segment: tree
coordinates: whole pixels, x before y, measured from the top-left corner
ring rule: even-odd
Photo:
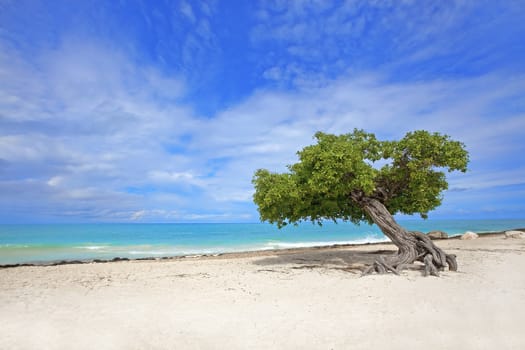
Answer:
[[[264,169],[257,170],[252,181],[255,187],[254,201],[258,207],[261,220],[276,224],[280,228],[286,225],[309,221],[320,224],[325,220],[376,223],[381,230],[398,248],[397,254],[378,258],[363,274],[390,272],[397,274],[404,268],[416,261],[424,262],[425,274],[437,275],[448,265],[449,270],[457,270],[456,258],[438,247],[422,232],[409,232],[396,222],[393,215],[397,213],[408,214],[419,214],[426,219],[428,212],[441,204],[443,191],[449,188],[444,171],[467,171],[468,154],[463,143],[451,140],[449,136],[425,131],[408,132],[400,141],[378,141],[374,134],[355,129],[352,133],[337,135],[316,132],[317,143],[306,147],[298,152],[299,162],[288,166],[289,171],[285,173],[274,173]]]

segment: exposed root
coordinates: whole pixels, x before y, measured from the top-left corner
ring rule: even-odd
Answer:
[[[375,271],[379,274],[383,274],[388,272],[389,271],[397,275],[399,275],[399,273],[395,267],[386,262],[384,257],[380,256],[375,262],[375,263],[367,268],[363,273],[363,275],[369,274]]]
[[[448,266],[449,271],[457,271],[457,265],[456,256],[451,254],[446,254],[442,249],[438,247],[425,235],[419,232],[410,232],[411,239],[404,245],[400,247],[398,253],[393,256],[381,256],[370,266],[363,271],[362,276],[370,274],[374,272],[381,274],[391,272],[397,275],[403,270],[414,264],[417,260],[424,264],[424,277],[429,275],[439,277],[440,271],[442,271]]]
[[[424,276],[432,275],[438,277],[439,277],[439,272],[437,268],[434,264],[433,261],[434,257],[430,254],[427,254],[424,259],[425,267],[424,272]]]
[[[446,256],[446,260],[450,271],[457,271],[458,266],[457,263],[456,259],[456,255],[451,254],[447,254]]]

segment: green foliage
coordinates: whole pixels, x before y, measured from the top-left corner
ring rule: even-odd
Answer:
[[[289,166],[289,172],[280,174],[261,169],[257,170],[252,181],[255,187],[254,201],[258,208],[262,220],[275,223],[280,227],[305,220],[309,220],[320,224],[323,220],[335,220],[340,219],[357,223],[364,221],[371,222],[359,203],[351,198],[357,196],[379,199],[392,214],[400,213],[409,214],[419,213],[422,217],[426,217],[427,213],[441,204],[441,193],[448,188],[444,170],[466,172],[469,155],[461,142],[451,140],[448,136],[424,131],[409,132],[400,141],[378,141],[374,134],[356,129],[351,133],[340,135],[327,134],[319,132],[314,135],[318,143],[306,147],[298,152],[299,162]],[[384,164],[381,168],[378,164]]]

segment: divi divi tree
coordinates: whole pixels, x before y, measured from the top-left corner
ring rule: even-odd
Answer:
[[[425,131],[409,132],[399,141],[380,141],[371,133],[356,129],[352,133],[336,135],[319,132],[315,134],[316,143],[297,152],[299,159],[297,163],[288,166],[289,172],[275,173],[262,169],[256,171],[253,180],[255,188],[254,201],[258,207],[261,220],[276,224],[280,228],[289,224],[296,224],[302,221],[310,221],[321,224],[324,220],[375,223],[381,230],[398,248],[397,254],[380,257],[362,273],[367,274],[371,272],[384,273],[390,271],[397,274],[404,268],[418,261],[424,263],[425,275],[438,275],[442,269],[457,270],[456,256],[446,253],[421,232],[409,231],[398,224],[392,215],[398,214],[417,214],[426,219],[428,212],[441,204],[443,191],[449,187],[444,172],[467,171],[468,154],[463,143],[451,140],[449,136]]]

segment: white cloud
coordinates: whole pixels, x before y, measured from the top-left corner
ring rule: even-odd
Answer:
[[[138,210],[140,211],[133,212],[130,219],[134,221],[138,220],[144,217],[144,216],[146,212],[145,210]]]
[[[519,112],[503,116],[499,112],[491,110],[507,98],[514,96],[525,89],[525,77],[517,77],[511,82],[504,76],[490,75],[479,78],[396,84],[386,83],[377,76],[365,76],[359,79],[345,78],[333,82],[325,87],[294,93],[259,92],[240,104],[224,112],[195,132],[194,137],[204,157],[229,157],[229,161],[219,171],[212,180],[219,188],[214,195],[216,199],[243,199],[250,202],[252,191],[250,181],[254,170],[261,167],[277,171],[285,171],[285,165],[296,161],[295,152],[308,144],[312,143],[312,135],[318,130],[336,133],[348,132],[357,127],[376,133],[380,138],[395,139],[414,129],[425,129],[445,133],[467,144],[472,160],[471,171],[466,174],[451,174],[451,188],[467,182],[490,191],[495,186],[519,184],[522,178],[524,144],[521,137],[525,120]],[[478,178],[479,173],[499,181],[493,182]],[[504,165],[494,165],[503,161]],[[468,197],[468,192],[461,195]]]
[[[188,2],[184,1],[182,1],[180,5],[180,9],[183,14],[192,22],[195,22],[196,20],[193,10],[191,6]]]
[[[175,183],[192,185],[197,186],[204,186],[205,182],[192,174],[193,173],[187,172],[183,172],[163,171],[156,170],[148,172],[148,176],[152,181],[162,183]]]
[[[501,169],[489,171],[476,170],[469,172],[467,176],[455,176],[453,180],[449,183],[452,190],[483,190],[496,188],[505,186],[520,185],[525,184],[525,168],[522,163],[520,166],[514,169]]]
[[[62,176],[55,176],[51,178],[47,181],[47,184],[52,187],[55,187],[60,185],[63,181],[64,180]]]
[[[153,209],[151,210],[141,210],[130,213],[130,220],[135,221],[160,221],[169,220],[177,222],[192,221],[223,221],[245,219],[251,218],[251,215],[247,214],[216,213],[201,214],[199,213],[189,213],[173,211],[169,211],[161,209]]]
[[[291,2],[269,1],[258,2],[257,23],[251,31],[251,39],[254,45],[262,50],[270,45],[271,49],[262,61],[264,78],[271,80],[280,79],[279,83],[296,85],[304,80],[296,78],[316,79],[331,78],[350,72],[362,72],[366,70],[390,72],[397,78],[416,80],[437,74],[442,77],[469,72],[487,72],[487,67],[493,67],[496,62],[508,62],[502,58],[519,35],[524,10],[513,2],[503,4],[485,1],[467,1],[459,0],[430,3],[423,1],[381,1],[354,0],[340,2],[320,1],[297,1]],[[286,74],[290,62],[294,63],[294,69],[301,73]]]
[[[374,132],[381,138],[399,138],[407,131],[420,128],[447,133],[465,142],[471,152],[472,172],[452,176],[451,187],[466,187],[470,183],[477,189],[520,183],[524,166],[522,154],[524,150],[521,132],[525,127],[523,111],[501,110],[506,102],[525,91],[525,77],[496,74],[473,78],[397,83],[388,82],[380,75],[343,76],[289,92],[278,90],[260,90],[217,114],[214,118],[201,118],[179,100],[186,90],[181,79],[167,77],[152,68],[138,66],[122,55],[100,45],[66,42],[63,46],[37,59],[39,66],[32,68],[14,55],[11,61],[0,60],[0,69],[5,83],[0,90],[0,131],[0,158],[3,162],[0,180],[1,203],[25,212],[37,211],[57,216],[76,215],[95,220],[141,220],[145,221],[196,220],[240,220],[256,218],[251,201],[253,172],[260,167],[285,172],[286,165],[296,161],[295,151],[313,142],[312,135],[319,130],[335,133],[349,132],[355,127]]]

